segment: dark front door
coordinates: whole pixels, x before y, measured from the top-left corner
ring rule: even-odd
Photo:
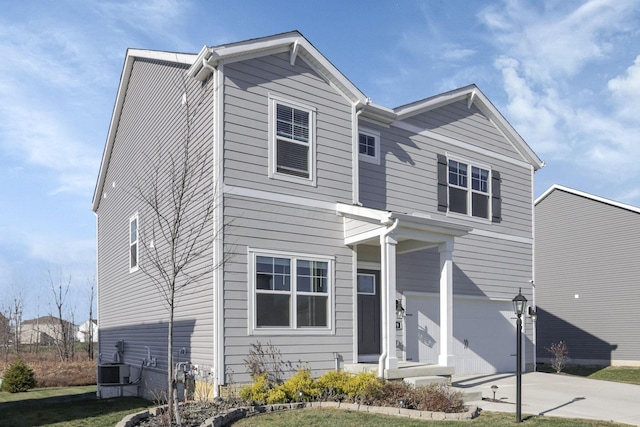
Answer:
[[[376,361],[381,352],[381,326],[380,287],[380,272],[375,270],[358,270],[357,281],[357,292],[358,296],[357,305],[358,327],[358,348],[359,362]]]

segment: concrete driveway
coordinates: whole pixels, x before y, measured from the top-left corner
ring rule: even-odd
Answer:
[[[526,414],[545,415],[559,417],[580,418],[620,422],[640,426],[640,386],[562,375],[534,372],[522,374],[522,418],[526,419]],[[498,386],[495,397],[500,403],[483,400],[470,402],[487,411],[512,412],[515,418],[516,386],[515,374],[497,374],[482,376],[454,376],[452,380],[453,386],[466,392],[481,392],[484,399],[493,399],[492,385]]]

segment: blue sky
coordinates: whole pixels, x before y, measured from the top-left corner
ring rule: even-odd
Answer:
[[[640,207],[640,2],[633,0],[468,1],[464,0],[333,1],[312,2],[268,1],[180,1],[158,0],[126,1],[1,1],[0,42],[0,308],[5,307],[13,295],[23,294],[26,318],[49,313],[51,296],[47,271],[72,276],[70,307],[74,307],[77,320],[87,318],[88,285],[95,271],[95,221],[90,205],[127,47],[196,53],[205,45],[218,45],[297,29],[376,104],[394,107],[475,82],[537,153],[548,165],[536,174],[536,196],[555,183]]]

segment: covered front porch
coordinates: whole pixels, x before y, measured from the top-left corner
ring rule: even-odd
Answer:
[[[356,302],[354,304],[354,333],[359,339],[355,340],[353,361],[362,363],[346,364],[345,369],[354,372],[376,369],[379,377],[391,379],[430,376],[449,376],[454,373],[453,338],[453,257],[455,237],[466,235],[472,228],[433,219],[426,215],[411,215],[347,205],[338,205],[338,213],[344,217],[345,244],[354,247],[357,258],[358,246],[374,247],[379,249],[379,306],[376,306],[379,313],[380,337],[379,354],[371,354],[363,355],[359,348],[365,344],[360,338],[364,316],[357,311],[364,307],[357,302],[360,295],[356,285],[354,290]],[[398,315],[403,308],[397,294],[397,257],[402,254],[424,250],[429,248],[437,248],[439,259],[439,281],[438,285],[439,299],[439,352],[437,364],[411,363],[398,356],[396,347]],[[354,283],[359,283],[358,269],[354,274]],[[363,263],[358,262],[356,267],[361,268]],[[407,341],[416,338],[407,336]],[[373,337],[379,336],[377,330]]]

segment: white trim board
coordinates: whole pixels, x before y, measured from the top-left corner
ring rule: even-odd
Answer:
[[[334,212],[336,211],[336,203],[329,202],[301,197],[259,190],[242,187],[231,186],[225,184],[223,188],[224,194],[247,197],[276,202],[297,205],[312,208],[316,208],[328,210]]]

